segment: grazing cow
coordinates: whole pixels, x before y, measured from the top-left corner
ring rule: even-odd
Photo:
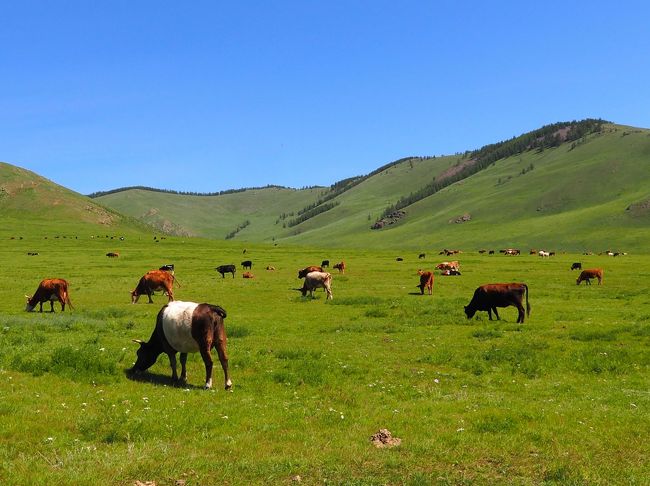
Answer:
[[[542,250],[541,249],[538,253],[540,257],[546,257],[546,258],[550,257],[550,253],[546,251]]]
[[[530,255],[534,255],[538,253],[538,251],[534,249],[531,249],[529,252]]]
[[[51,306],[51,312],[54,312],[53,301],[58,300],[61,304],[61,311],[64,312],[66,303],[73,309],[68,292],[68,282],[63,279],[53,278],[55,279],[45,279],[41,281],[36,291],[32,297],[26,296],[27,300],[26,311],[31,312],[35,309],[36,304],[39,304],[39,312],[42,312],[42,307],[44,302],[49,301]]]
[[[477,252],[480,254],[485,254],[487,251],[488,250],[482,249]]]
[[[318,288],[322,288],[326,291],[327,295],[326,299],[332,299],[331,282],[332,278],[330,273],[324,272],[314,271],[307,274],[303,283],[303,287],[295,290],[300,290],[304,298],[305,297],[308,290],[313,299],[313,291]]]
[[[346,266],[344,261],[341,261],[341,262],[334,265],[333,268],[339,270],[339,273],[345,273],[345,270]]]
[[[418,257],[420,259],[424,259],[426,256],[426,254],[424,253],[420,253]]]
[[[316,266],[308,266],[298,271],[298,278],[305,278],[308,273],[312,272],[323,272],[322,267]]]
[[[211,349],[216,348],[224,374],[226,391],[233,386],[228,373],[227,340],[224,321],[227,312],[219,306],[205,303],[198,304],[191,302],[174,301],[167,304],[158,312],[155,328],[148,342],[133,340],[140,345],[137,354],[137,360],[129,372],[138,373],[145,371],[155,363],[159,355],[164,352],[168,355],[172,372],[172,380],[179,381],[176,366],[176,353],[180,352],[181,373],[180,382],[186,384],[186,362],[188,353],[200,352],[205,365],[206,376],[204,388],[209,390],[212,386],[212,373],[213,363],[211,355]]]
[[[27,252],[27,255],[30,256],[37,256],[40,254],[37,252]]]
[[[599,268],[595,268],[593,269],[586,269],[582,271],[576,282],[578,286],[582,281],[586,281],[586,285],[591,285],[591,279],[596,277],[598,281],[598,285],[602,285],[603,275],[603,269]]]
[[[460,276],[461,274],[462,273],[458,270],[454,269],[449,269],[447,270],[443,270],[441,273],[442,276]]]
[[[397,257],[396,260],[396,261],[400,262],[403,261],[403,258],[401,257]]]
[[[247,271],[245,272],[243,272],[242,277],[246,279],[253,279],[254,277],[254,276],[251,272]]]
[[[330,263],[329,260],[323,260],[321,264],[321,267],[329,267]]]
[[[502,252],[506,255],[520,255],[521,253],[522,252],[518,249],[507,249]]]
[[[267,265],[266,270],[270,271],[274,271],[277,269],[273,266],[268,266]]]
[[[241,262],[241,267],[242,265],[243,269],[252,269],[252,261],[248,260]]]
[[[114,258],[119,257],[119,253],[117,252],[110,252],[106,253],[106,256],[110,258]]]
[[[581,262],[573,262],[571,266],[571,270],[579,269],[582,270],[582,266]]]
[[[487,311],[491,321],[493,310],[498,321],[500,319],[497,311],[497,307],[502,307],[515,306],[518,310],[518,316],[517,323],[523,323],[525,314],[522,302],[524,295],[526,300],[526,313],[529,317],[530,311],[530,307],[528,299],[528,286],[524,283],[511,283],[503,284],[498,283],[483,285],[477,288],[469,304],[464,308],[467,318],[471,319],[477,311]]]
[[[175,278],[172,274],[165,271],[157,270],[151,270],[141,277],[135,289],[131,291],[132,301],[133,304],[137,303],[140,295],[147,294],[150,303],[154,303],[151,297],[155,290],[163,290],[168,296],[168,301],[170,302],[174,300],[173,295],[173,283],[177,282]]]
[[[491,255],[495,254],[495,251],[494,250],[490,250],[489,249],[488,254]]]
[[[175,267],[174,264],[165,264],[160,267],[159,270],[164,271],[166,271],[174,275],[175,271]]]
[[[221,274],[223,279],[225,277],[225,273],[231,273],[233,278],[234,278],[236,270],[236,266],[233,264],[230,264],[226,265],[221,265],[215,268],[215,270]]]
[[[452,261],[450,262],[443,262],[437,265],[436,265],[435,269],[444,270],[459,270],[459,262],[457,261]]]
[[[434,276],[433,272],[429,271],[424,271],[420,269],[416,272],[420,277],[420,284],[416,286],[419,287],[422,295],[424,295],[425,287],[428,291],[429,295],[432,295],[432,293],[434,282]]]

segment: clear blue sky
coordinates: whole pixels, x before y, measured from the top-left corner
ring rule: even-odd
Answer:
[[[344,178],[365,173],[404,156],[452,154],[507,139],[550,123],[594,116],[638,127],[650,127],[650,1],[426,1],[342,0],[242,1],[42,1],[20,0],[0,3],[0,160],[32,170],[81,194],[133,185],[202,192],[271,184],[291,186],[327,185]]]

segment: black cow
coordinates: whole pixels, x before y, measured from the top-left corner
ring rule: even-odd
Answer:
[[[226,390],[230,389],[232,385],[228,371],[228,360],[226,348],[227,338],[223,320],[226,316],[226,311],[219,306],[205,303],[198,304],[191,302],[174,301],[164,306],[158,313],[155,328],[148,342],[135,340],[140,346],[137,352],[137,359],[130,371],[136,373],[145,371],[155,363],[159,355],[164,352],[168,355],[172,372],[172,380],[179,381],[176,368],[176,353],[180,352],[181,371],[180,382],[186,383],[186,368],[187,354],[193,352],[200,352],[205,365],[206,376],[204,389],[212,388],[212,373],[213,363],[211,355],[211,349],[216,347],[222,368],[224,372]]]
[[[252,261],[248,260],[241,262],[241,267],[242,265],[243,269],[252,269]]]
[[[580,269],[582,269],[582,266],[580,262],[574,262],[571,267],[571,270]]]
[[[228,264],[226,265],[221,265],[215,268],[215,270],[221,274],[223,279],[224,276],[225,278],[225,273],[231,273],[233,278],[235,277],[236,267],[234,264]]]
[[[327,267],[329,267],[330,263],[329,260],[323,260],[321,264],[321,266],[322,268]]]
[[[502,307],[515,306],[518,310],[518,316],[517,323],[524,323],[524,309],[522,302],[525,293],[526,303],[526,314],[530,315],[530,307],[528,299],[528,286],[524,283],[511,283],[503,284],[498,283],[483,285],[477,288],[470,303],[464,308],[467,318],[471,319],[477,311],[487,311],[491,321],[493,310],[498,321],[500,319],[497,311],[497,307]]]

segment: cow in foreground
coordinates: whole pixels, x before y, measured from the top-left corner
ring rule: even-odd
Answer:
[[[530,305],[528,299],[528,286],[524,283],[497,283],[483,285],[477,288],[469,304],[464,308],[467,318],[471,319],[477,311],[487,311],[491,321],[493,311],[498,321],[500,318],[497,311],[497,307],[502,307],[515,306],[518,311],[518,316],[517,323],[523,323],[525,314],[529,316],[530,312]],[[526,304],[526,313],[525,311],[522,302],[525,294]]]
[[[155,363],[159,355],[164,352],[168,355],[172,372],[172,381],[179,381],[176,365],[176,353],[180,352],[181,373],[180,380],[182,384],[186,383],[186,362],[188,353],[200,352],[205,365],[206,376],[204,389],[212,388],[212,376],[213,362],[210,349],[216,348],[224,374],[226,391],[233,386],[228,371],[227,340],[224,322],[226,311],[219,306],[205,303],[198,304],[191,302],[174,301],[167,304],[158,313],[155,328],[148,342],[134,339],[140,346],[137,352],[137,360],[129,372],[138,373],[145,371]]]
[[[602,285],[603,275],[603,269],[599,268],[582,270],[576,282],[578,286],[582,281],[586,281],[586,285],[591,285],[591,279],[596,278],[598,281],[598,285]]]
[[[173,283],[176,282],[175,276],[168,272],[159,270],[151,270],[141,277],[135,289],[131,291],[132,301],[133,304],[137,303],[140,295],[147,294],[150,303],[154,303],[151,297],[154,291],[163,290],[168,296],[168,301],[170,302],[174,300],[173,293]]]
[[[53,303],[56,299],[61,303],[62,311],[63,312],[67,303],[73,309],[68,292],[68,282],[63,279],[53,278],[55,279],[45,279],[41,281],[36,291],[32,297],[26,296],[27,300],[26,311],[31,312],[35,309],[37,303],[39,306],[39,312],[42,312],[42,307],[44,302],[49,301],[51,306],[51,312],[54,312],[54,307]]]
[[[298,271],[298,278],[305,278],[308,273],[312,272],[323,272],[322,267],[316,266],[308,266]]]
[[[307,274],[303,283],[303,287],[295,290],[300,290],[304,298],[309,291],[311,298],[313,298],[313,291],[319,288],[323,288],[327,294],[326,299],[333,299],[331,288],[331,282],[332,278],[330,273],[315,271]]]
[[[422,295],[424,295],[425,287],[428,291],[428,295],[432,295],[432,293],[434,282],[434,276],[433,272],[429,271],[418,270],[417,274],[420,276],[420,284],[416,286],[419,287]]]
[[[231,273],[233,278],[235,277],[236,267],[234,264],[228,264],[226,265],[221,265],[215,268],[215,270],[221,274],[223,279],[225,277],[225,273]]]

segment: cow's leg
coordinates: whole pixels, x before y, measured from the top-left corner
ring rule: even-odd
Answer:
[[[152,293],[150,290],[147,290],[147,294],[149,302],[147,303],[153,304],[152,295],[151,297]]]
[[[39,302],[39,312],[43,313],[42,312],[42,308],[43,302]]]
[[[187,376],[186,365],[188,354],[186,353],[180,353],[181,373],[180,380],[183,384],[187,383]]]
[[[49,312],[53,313],[55,312],[54,309],[54,303],[53,305],[54,300],[50,299],[49,303],[50,301],[51,311]]]
[[[214,346],[216,348],[219,358],[224,374],[225,385],[225,389],[228,390],[232,387],[232,382],[229,376],[228,365],[228,361],[226,345],[226,337],[224,327],[220,326],[217,330],[218,334],[217,339]]]
[[[490,306],[487,311],[488,311],[489,319],[490,321],[494,320],[492,318],[492,309]],[[494,309],[496,313],[496,308],[494,308]]]
[[[493,307],[493,310],[497,320],[500,320],[500,317],[497,310],[497,307]]]
[[[176,363],[176,352],[167,352],[168,355],[172,372],[172,379],[175,383],[176,382],[178,381],[178,377]]]
[[[205,384],[204,388],[209,390],[212,386],[212,377],[213,361],[211,356],[210,349],[207,345],[201,343],[200,348],[200,353],[204,362],[205,366],[206,374]]]
[[[523,306],[521,303],[517,303],[516,308],[517,306],[518,312],[518,316],[517,323],[524,323],[524,321],[525,311]]]

